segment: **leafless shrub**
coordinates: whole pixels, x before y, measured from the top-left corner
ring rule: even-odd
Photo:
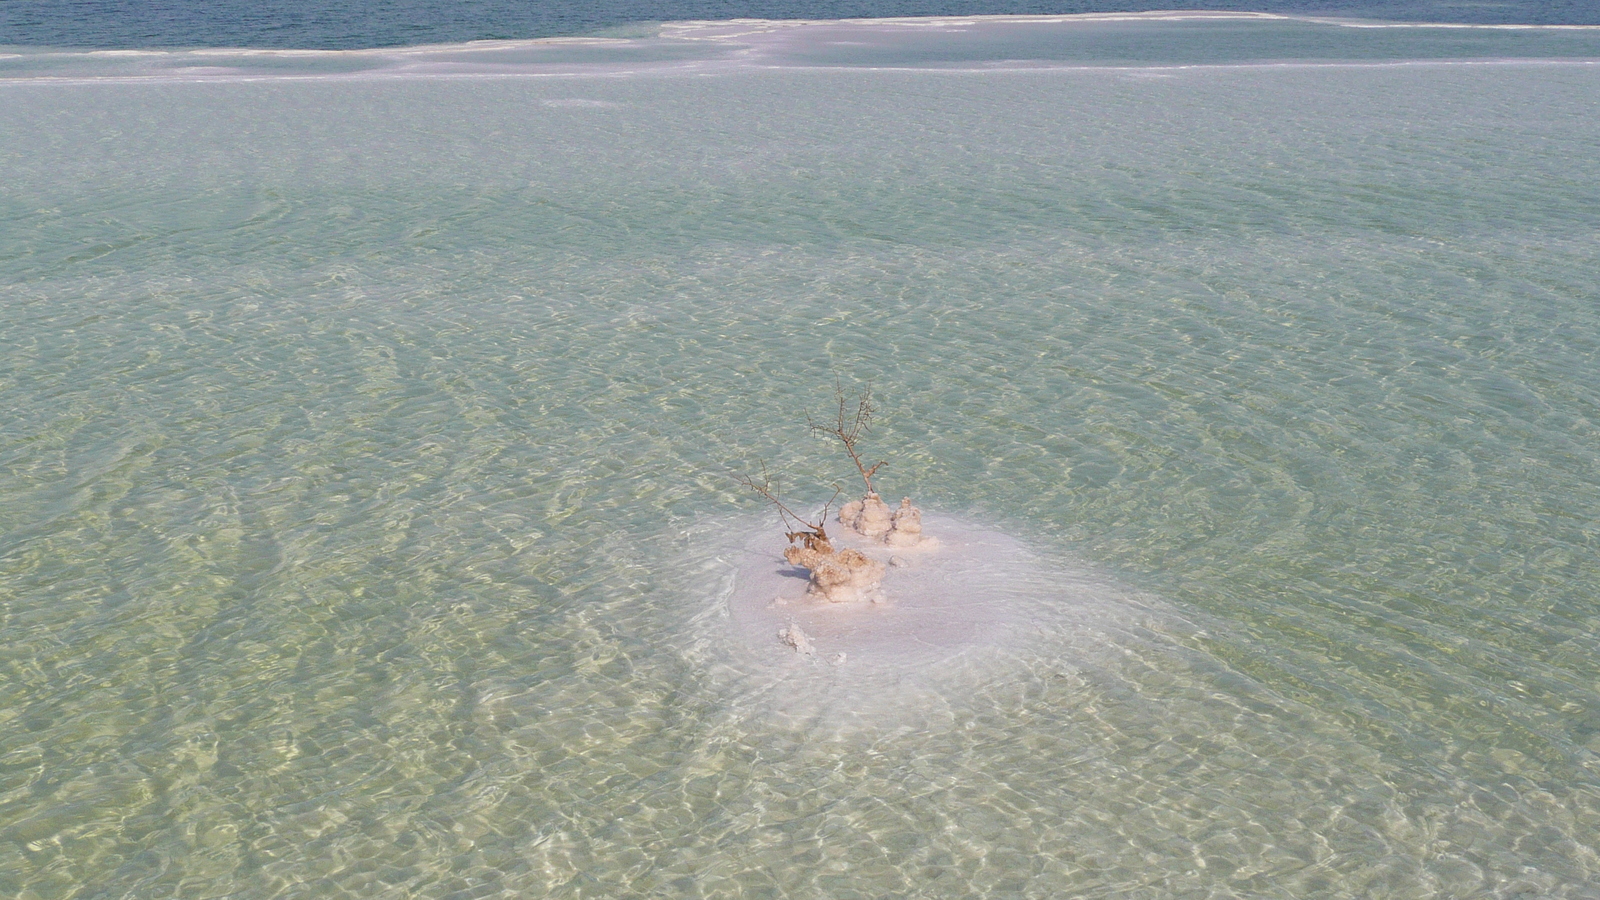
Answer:
[[[830,436],[840,441],[862,477],[869,495],[876,493],[870,478],[886,463],[881,460],[868,467],[863,462],[857,446],[861,437],[869,431],[875,408],[872,403],[870,383],[857,395],[853,414],[850,409],[850,403],[841,383],[836,382],[836,394],[837,408],[835,420],[830,423],[818,421],[807,414],[808,426],[813,433]]]
[[[785,535],[791,544],[799,542],[808,549],[832,552],[825,526],[831,506],[841,491],[836,487],[835,492],[814,520],[800,515],[790,508],[781,498],[778,484],[768,471],[764,461],[759,461],[760,479],[744,472],[736,476],[738,483],[754,491],[777,509],[787,529]]]

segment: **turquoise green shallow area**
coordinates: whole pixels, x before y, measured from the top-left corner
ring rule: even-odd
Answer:
[[[680,64],[683,54],[644,47],[659,66],[385,74],[320,56],[292,75],[106,74],[104,59],[0,79],[0,896],[33,898],[630,897],[1592,897],[1600,892],[1600,147],[1600,67],[1585,58],[1317,64],[941,66]],[[936,667],[829,666],[742,641],[726,625],[731,583],[747,538],[779,524],[731,475],[763,458],[801,503],[821,503],[849,470],[803,423],[831,403],[835,383],[871,386],[883,412],[870,439],[886,493],[1014,537],[1038,562],[1016,582],[1026,628]]]

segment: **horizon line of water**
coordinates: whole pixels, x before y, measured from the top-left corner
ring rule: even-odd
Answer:
[[[1216,66],[1581,62],[1600,59],[1600,26],[1398,23],[1260,12],[1167,11],[1117,14],[942,16],[823,20],[689,20],[659,24],[648,35],[534,38],[360,49],[209,48],[76,50],[7,47],[0,50],[0,83],[76,83],[258,80],[262,79],[524,77],[584,75],[711,74],[751,68],[929,70],[950,72],[1097,69],[1162,69]]]

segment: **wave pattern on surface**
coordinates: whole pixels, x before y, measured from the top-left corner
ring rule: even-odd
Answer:
[[[0,104],[0,404],[0,896],[828,896],[1593,897],[1600,874],[1600,367],[1599,70],[1589,65],[1440,66],[1064,68],[998,72],[735,66],[716,78],[287,78],[5,83]],[[878,705],[779,703],[801,680],[739,662],[722,639],[746,530],[773,527],[728,473],[760,457],[810,504],[843,475],[803,427],[841,375],[874,383],[884,490],[1014,537],[1044,572],[1089,573],[1113,600],[1084,620],[1047,606],[999,653],[898,682]]]

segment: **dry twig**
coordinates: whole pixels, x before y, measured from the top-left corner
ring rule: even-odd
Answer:
[[[849,415],[849,405],[841,383],[836,382],[837,413],[835,422],[830,424],[818,422],[807,413],[808,426],[813,433],[828,435],[837,438],[842,444],[863,478],[868,494],[875,494],[871,478],[886,461],[879,460],[869,468],[863,463],[857,448],[858,439],[869,430],[875,409],[871,401],[870,384],[859,394],[853,416]]]
[[[814,522],[793,511],[781,499],[778,486],[768,471],[763,460],[758,460],[762,476],[759,481],[749,474],[741,473],[735,477],[738,482],[759,494],[778,510],[786,528],[791,527],[791,520],[798,524],[793,531],[786,531],[785,535],[792,544],[799,540],[809,549],[823,549],[830,546],[825,526],[830,508],[841,492],[837,486],[832,498],[826,503]]]

